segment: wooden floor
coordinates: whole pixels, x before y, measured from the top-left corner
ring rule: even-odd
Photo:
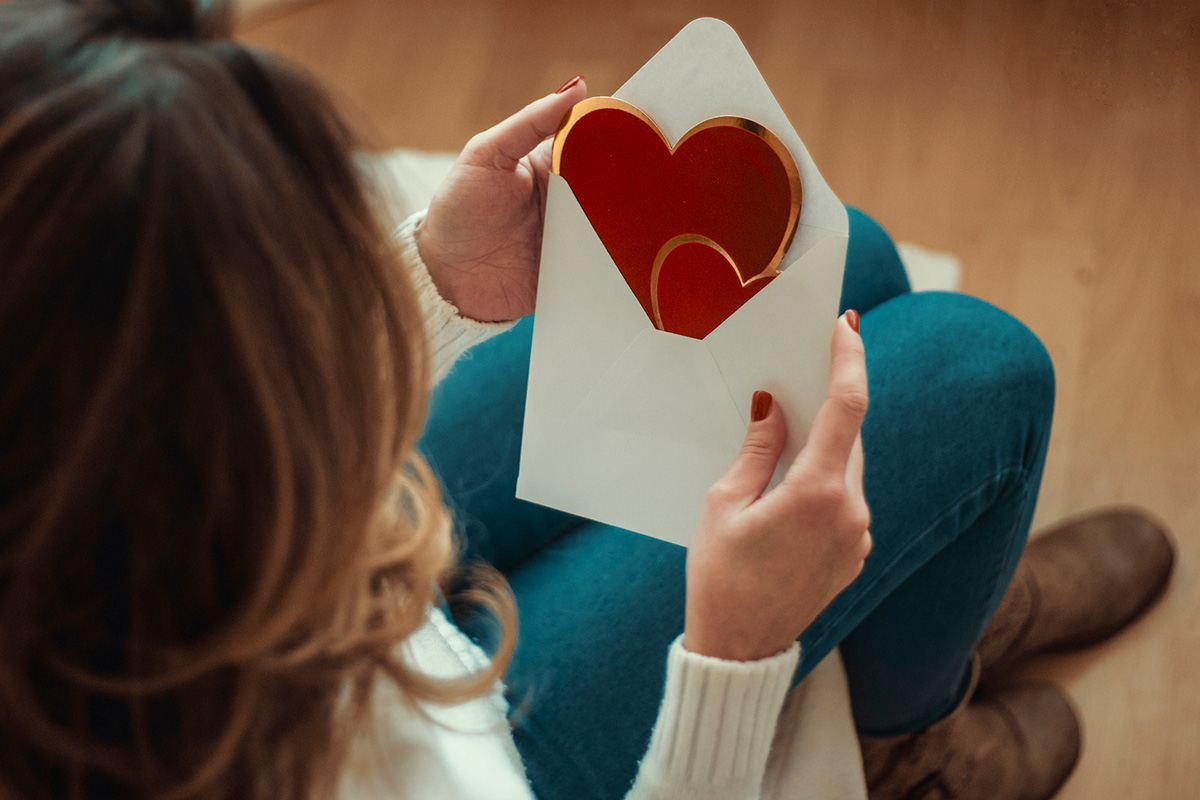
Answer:
[[[1107,503],[1135,503],[1151,509],[1174,528],[1182,555],[1169,597],[1146,619],[1105,647],[1038,667],[1067,686],[1086,717],[1086,753],[1061,798],[1200,798],[1200,8],[1187,2],[926,0],[821,0],[598,2],[448,0],[320,0],[247,16],[240,28],[246,39],[289,54],[322,75],[372,146],[456,150],[473,134],[581,72],[595,95],[611,93],[686,22],[704,14],[722,18],[735,26],[835,192],[876,216],[897,238],[957,253],[964,263],[964,289],[1014,313],[1042,336],[1058,368],[1058,407],[1037,523]]]

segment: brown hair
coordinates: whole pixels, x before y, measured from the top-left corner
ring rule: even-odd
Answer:
[[[381,675],[412,698],[452,703],[489,689],[512,654],[514,612],[505,591],[482,591],[506,625],[504,644],[487,672],[450,684],[415,675],[395,654],[395,645],[419,626],[455,553],[435,480],[412,448],[423,421],[429,371],[419,307],[371,207],[350,155],[352,138],[313,79],[276,58],[221,38],[228,16],[218,8],[200,15],[187,0],[0,3],[0,603],[0,789],[24,797],[302,798],[328,795]]]

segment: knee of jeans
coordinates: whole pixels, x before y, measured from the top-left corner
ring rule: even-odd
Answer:
[[[875,237],[882,237],[890,241],[890,236],[882,226],[871,216],[854,206],[845,205],[848,217],[849,230],[852,236]]]
[[[975,329],[975,354],[981,393],[997,410],[1010,418],[1015,417],[1029,426],[1030,446],[1044,446],[1049,433],[1054,407],[1056,383],[1053,363],[1043,343],[1029,327],[1008,313],[982,300],[965,295],[946,294],[946,301],[955,307],[953,314],[961,319],[962,324]]]
[[[997,325],[1000,335],[999,340],[1004,352],[1004,369],[1000,375],[1011,401],[1019,403],[1034,423],[1048,428],[1053,414],[1056,386],[1054,366],[1047,350],[1037,335],[1022,322],[1002,311],[994,309],[1002,318]]]
[[[881,249],[885,251],[895,251],[895,245],[889,233],[872,217],[855,207],[846,204],[845,208],[848,216],[849,248],[873,251]]]

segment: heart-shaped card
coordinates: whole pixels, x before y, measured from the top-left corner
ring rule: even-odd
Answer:
[[[650,117],[630,103],[611,97],[592,97],[576,105],[561,126],[554,143],[552,171],[566,180],[597,234],[646,313],[659,329],[702,340],[775,277],[796,232],[803,197],[799,173],[791,153],[775,134],[750,119],[728,116],[708,119],[688,130],[673,147]]]

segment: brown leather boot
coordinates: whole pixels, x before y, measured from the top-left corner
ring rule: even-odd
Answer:
[[[1033,681],[1013,684],[990,693],[982,691],[968,704],[921,732],[893,738],[860,737],[869,800],[1045,800],[1055,794],[1076,765],[1081,747],[1081,730],[1070,700],[1054,684]]]
[[[1021,660],[1035,654],[1086,647],[1115,634],[1144,612],[1165,590],[1174,565],[1174,546],[1165,528],[1137,509],[1115,508],[1096,511],[1064,521],[1046,533],[1031,539],[997,612],[978,645],[985,683],[1001,674]]]

